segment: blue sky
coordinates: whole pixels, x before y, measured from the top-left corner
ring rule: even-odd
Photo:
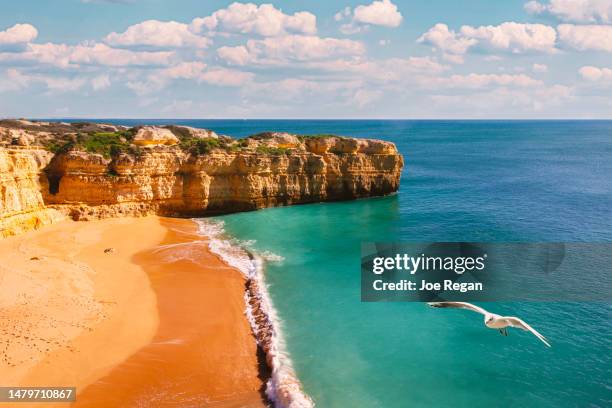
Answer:
[[[127,0],[59,0],[49,1],[5,2],[0,20],[0,116],[21,117],[266,118],[612,118],[612,0],[480,0],[446,1],[368,0],[356,1],[262,2]]]

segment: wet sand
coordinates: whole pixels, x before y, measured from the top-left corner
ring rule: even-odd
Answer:
[[[92,384],[79,394],[75,407],[118,407],[122,406],[191,407],[213,406],[224,407],[264,407],[261,392],[263,386],[255,341],[244,313],[245,307],[244,298],[245,280],[239,272],[227,266],[211,253],[196,232],[196,225],[190,220],[163,219],[160,223],[169,230],[162,246],[138,253],[133,260],[147,272],[157,299],[160,324],[152,341],[106,375]]]
[[[7,280],[8,270],[0,269],[0,295],[10,291],[10,285],[21,284],[35,273],[28,266],[35,262],[46,262],[45,271],[52,270],[47,291],[56,297],[45,305],[38,301],[32,301],[24,307],[15,296],[9,313],[0,308],[0,340],[12,338],[13,346],[3,353],[15,366],[0,361],[1,385],[48,385],[78,386],[76,407],[203,407],[264,407],[262,392],[266,375],[263,355],[259,353],[244,312],[244,279],[238,271],[226,265],[209,251],[196,232],[196,225],[189,220],[148,217],[143,219],[122,219],[80,223],[67,222],[10,239],[16,242],[0,241],[0,253],[3,257],[19,246],[23,259],[9,271],[19,277]],[[44,344],[34,360],[24,366],[19,362],[31,351],[33,332],[43,339],[42,331],[51,339],[61,338],[60,344],[47,351]],[[51,304],[64,309],[61,328],[50,323],[58,318]],[[37,330],[31,315],[46,314],[44,328]],[[22,295],[28,297],[42,280],[37,277],[30,286],[23,286]],[[103,253],[107,247],[114,247],[113,253]],[[66,266],[70,264],[75,269],[66,273]],[[43,253],[36,261],[29,259]],[[3,297],[0,307],[8,303]],[[62,245],[64,238],[70,245]],[[47,407],[59,404],[43,404]]]

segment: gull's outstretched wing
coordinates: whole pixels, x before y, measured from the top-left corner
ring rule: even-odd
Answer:
[[[439,308],[456,308],[470,310],[484,315],[488,313],[486,310],[470,303],[466,302],[454,302],[449,301],[445,302],[428,302],[428,306]]]
[[[526,331],[530,331],[533,334],[549,347],[551,347],[546,338],[521,319],[516,317],[502,317],[511,327],[519,328]]]

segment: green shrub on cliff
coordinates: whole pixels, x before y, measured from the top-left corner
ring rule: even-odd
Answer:
[[[73,149],[75,145],[75,141],[71,140],[65,141],[67,140],[54,140],[44,145],[45,148],[55,154],[65,153]]]
[[[129,147],[129,143],[125,136],[124,132],[96,132],[89,134],[79,134],[77,137],[77,141],[87,152],[100,154],[107,158],[114,156],[127,151]]]
[[[303,142],[307,139],[322,138],[335,138],[342,139],[346,137],[342,136],[341,136],[333,134],[305,134],[303,135],[296,135],[298,139],[302,142]]]
[[[133,137],[133,133],[129,131],[118,131],[116,132],[103,132],[81,133],[66,135],[65,137],[52,140],[44,145],[46,149],[56,154],[65,153],[72,150],[80,150],[92,153],[101,154],[106,158],[110,158],[123,153],[127,153],[139,156],[140,152],[138,148],[129,144]]]
[[[182,150],[187,151],[195,155],[204,154],[210,153],[214,148],[219,148],[224,147],[219,139],[213,138],[186,138],[180,141],[180,146]]]

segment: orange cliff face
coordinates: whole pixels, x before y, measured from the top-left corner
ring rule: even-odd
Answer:
[[[60,213],[45,206],[41,192],[41,186],[39,180],[42,169],[50,162],[52,154],[42,149],[13,146],[8,148],[0,146],[0,236],[4,237],[37,228],[43,225],[48,224],[62,217]]]
[[[83,124],[47,124],[43,122],[0,121],[0,135],[4,135],[4,147],[0,147],[0,225],[4,237],[54,220],[52,216],[41,215],[55,210],[81,220],[128,215],[158,214],[163,215],[192,216],[250,210],[266,207],[387,195],[398,190],[403,159],[393,143],[381,141],[330,136],[318,137],[302,137],[285,133],[265,133],[238,140],[220,136],[211,131],[178,126],[159,127],[123,128],[110,125]],[[119,144],[109,154],[91,153],[100,140]],[[34,145],[55,146],[55,155]],[[97,137],[96,144],[88,142],[87,137]]]

